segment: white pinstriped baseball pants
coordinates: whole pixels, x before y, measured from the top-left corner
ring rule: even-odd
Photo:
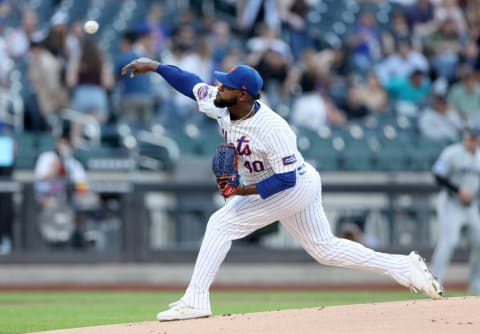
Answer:
[[[315,260],[322,264],[367,270],[390,276],[400,284],[407,287],[409,283],[410,267],[407,256],[382,253],[371,250],[358,243],[335,237],[332,232],[322,206],[320,176],[312,166],[306,164],[305,168],[301,173],[297,173],[297,181],[295,187],[288,189],[263,200],[258,195],[248,196],[236,196],[229,200],[226,205],[217,211],[210,217],[195,265],[191,280],[182,301],[189,306],[204,309],[210,309],[209,289],[226,255],[231,247],[232,241],[243,238],[258,229],[278,220],[282,223],[289,232]]]

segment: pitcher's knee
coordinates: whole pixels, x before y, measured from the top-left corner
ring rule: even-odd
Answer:
[[[330,263],[335,262],[338,256],[339,244],[338,239],[334,237],[326,239],[314,243],[314,247],[311,251],[316,259],[318,261],[322,263]]]
[[[241,238],[243,235],[238,229],[234,227],[235,222],[228,218],[223,215],[219,215],[213,214],[208,221],[205,234],[213,234],[220,238],[234,240]]]
[[[219,218],[221,217],[216,217],[214,213],[209,219],[207,223],[206,232],[208,232],[211,230],[218,230],[222,228],[219,228],[223,225],[222,223],[222,219]]]

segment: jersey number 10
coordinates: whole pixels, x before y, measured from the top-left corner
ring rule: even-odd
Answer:
[[[263,161],[256,160],[258,161],[249,162],[251,161],[245,161],[244,163],[244,167],[246,167],[249,171],[251,173],[256,172],[260,172],[264,170],[264,166],[262,162]]]

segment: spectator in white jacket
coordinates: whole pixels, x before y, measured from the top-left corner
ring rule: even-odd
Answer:
[[[434,140],[446,140],[455,141],[459,140],[461,130],[464,126],[464,123],[462,119],[455,110],[449,108],[446,98],[442,95],[438,95],[434,97],[433,103],[424,110],[423,111],[419,118],[419,129],[422,136]]]

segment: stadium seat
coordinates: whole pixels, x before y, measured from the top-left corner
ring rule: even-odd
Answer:
[[[373,152],[371,148],[368,140],[364,138],[359,139],[349,138],[346,142],[344,153],[343,164],[343,168],[346,170],[350,170],[354,171],[363,170],[367,171],[372,169],[374,165],[373,162]]]
[[[15,169],[24,170],[33,170],[35,165],[35,163],[38,157],[38,153],[36,149],[31,147],[26,146],[21,149],[18,149],[16,153],[15,160]]]
[[[15,168],[17,169],[26,170],[33,169],[38,156],[43,152],[53,150],[55,147],[55,139],[50,133],[22,131],[24,132],[14,133],[14,140],[17,147],[15,161]]]
[[[302,134],[298,137],[299,147],[305,159],[320,170],[336,170],[340,167],[341,157],[341,153],[339,149],[334,147],[332,139],[324,139],[320,137],[315,133],[311,132],[302,132]]]
[[[185,134],[181,134],[183,135],[177,135],[174,139],[177,144],[179,147],[181,156],[194,156],[201,155],[203,150],[201,146],[202,144],[201,140],[195,139],[190,137]]]
[[[136,163],[131,154],[127,149],[99,146],[97,147],[90,147],[87,149],[76,149],[74,153],[75,156],[87,170],[106,171],[130,171],[136,168]]]
[[[39,152],[41,152],[49,150],[53,150],[55,147],[55,140],[54,136],[50,133],[44,132],[46,133],[39,133],[39,134],[35,136],[36,145]]]
[[[180,151],[178,146],[173,139],[165,136],[155,136],[148,132],[142,132],[137,138],[137,164],[140,169],[169,171],[175,168],[180,156]]]
[[[404,142],[396,140],[388,140],[386,139],[381,142],[381,147],[375,156],[375,165],[377,170],[388,171],[404,171],[409,169],[406,147]]]
[[[425,138],[419,136],[413,141],[413,145],[408,147],[408,153],[410,165],[412,170],[430,170],[433,164],[440,154],[444,147],[445,147],[451,143],[448,141],[438,140],[438,141]]]
[[[26,131],[22,131],[24,132],[19,132],[14,134],[14,139],[17,146],[17,151],[21,150],[31,147],[29,148],[36,146],[35,143],[35,137],[36,139],[35,133]]]
[[[206,156],[212,156],[216,149],[218,145],[224,143],[224,140],[219,134],[210,132],[203,135],[199,138],[200,144],[200,148],[201,154],[202,154]]]

